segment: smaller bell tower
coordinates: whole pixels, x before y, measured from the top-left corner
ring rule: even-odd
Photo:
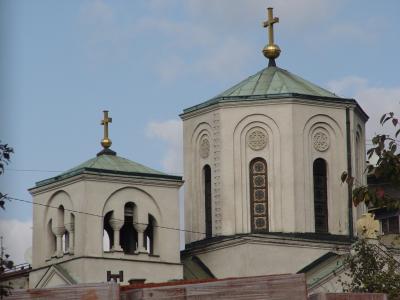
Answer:
[[[29,282],[31,288],[51,287],[68,284],[106,282],[110,274],[121,274],[120,279],[122,284],[128,284],[130,280],[144,280],[150,282],[162,282],[182,278],[182,267],[180,262],[179,239],[179,189],[182,185],[182,177],[169,175],[152,169],[130,160],[118,156],[111,148],[112,143],[109,137],[109,124],[113,121],[105,110],[101,123],[104,127],[104,136],[101,142],[103,148],[96,156],[57,176],[39,182],[29,190],[35,203],[33,213],[33,249],[32,269]]]

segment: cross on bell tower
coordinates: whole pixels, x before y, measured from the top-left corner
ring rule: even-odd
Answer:
[[[274,24],[279,22],[279,18],[275,17],[273,17],[273,8],[269,7],[268,10],[268,20],[263,22],[263,26],[264,28],[268,28],[268,32],[269,40],[268,45],[265,46],[262,52],[263,52],[264,56],[268,58],[269,62],[268,66],[276,66],[275,59],[279,56],[281,51],[278,45],[274,44],[274,35],[273,26]]]
[[[96,155],[98,156],[104,154],[112,155],[116,155],[116,152],[115,152],[110,149],[109,149],[112,144],[112,142],[110,138],[109,139],[109,134],[108,127],[109,123],[112,123],[112,117],[111,119],[108,115],[108,111],[106,110],[104,110],[103,112],[104,116],[102,121],[101,119],[101,125],[105,126],[104,127],[104,136],[102,140],[101,141],[101,145],[103,146],[103,150]]]

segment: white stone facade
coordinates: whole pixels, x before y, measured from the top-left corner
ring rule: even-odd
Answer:
[[[350,111],[350,130],[352,166],[356,184],[365,184],[365,127],[366,117],[354,103],[345,103],[330,101],[287,98],[283,99],[221,103],[182,114],[183,127],[185,196],[185,223],[187,244],[204,238],[205,226],[204,181],[202,170],[205,165],[210,165],[212,174],[212,236],[251,233],[249,164],[255,157],[263,158],[267,163],[268,218],[269,232],[315,232],[313,182],[313,163],[318,157],[326,161],[327,171],[328,233],[346,236],[349,232],[347,184],[341,184],[340,177],[342,172],[347,170],[346,119],[346,106]],[[202,142],[205,138],[209,143],[209,155],[201,155]],[[364,210],[361,206],[353,212],[354,222]]]
[[[179,241],[179,218],[178,190],[182,184],[180,180],[164,178],[152,178],[84,172],[85,173],[42,186],[36,187],[30,190],[34,202],[44,205],[35,205],[33,215],[33,248],[32,271],[30,275],[30,287],[34,288],[43,283],[42,278],[53,264],[60,267],[77,283],[106,282],[106,270],[117,274],[121,269],[124,273],[124,285],[131,279],[144,279],[148,282],[159,282],[182,278],[182,266],[180,262]],[[128,253],[122,249],[119,232],[129,216],[131,232],[136,231],[134,241],[130,240],[132,236],[126,236],[124,243],[134,243],[135,250]],[[104,225],[106,221],[112,229],[110,245],[103,246]],[[151,223],[152,232],[148,231]],[[105,215],[110,217],[107,221]]]

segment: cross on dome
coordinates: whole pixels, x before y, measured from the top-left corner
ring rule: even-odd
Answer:
[[[108,112],[106,109],[104,112],[103,110],[104,117],[102,121],[101,119],[101,125],[105,126],[104,127],[104,136],[101,142],[101,145],[106,149],[110,147],[112,143],[111,139],[109,139],[108,126],[109,123],[112,123],[112,118],[109,118],[108,116]]]
[[[263,22],[263,26],[264,28],[268,28],[268,32],[269,40],[268,45],[264,47],[263,52],[264,56],[268,58],[269,60],[269,66],[276,66],[275,62],[275,58],[279,57],[281,51],[278,45],[274,44],[274,35],[273,26],[274,24],[279,22],[279,18],[275,17],[273,17],[273,8],[269,7],[268,10],[268,20]]]

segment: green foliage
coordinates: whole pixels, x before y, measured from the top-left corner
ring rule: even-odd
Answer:
[[[8,144],[1,144],[0,140],[0,175],[4,174],[4,166],[10,162],[11,156],[14,152],[13,148],[9,147]],[[2,242],[2,238],[1,236],[0,255],[0,276],[7,270],[13,268],[14,264],[12,260],[9,259],[9,254],[5,253]],[[0,298],[3,299],[3,297],[9,296],[11,292],[12,286],[0,283]],[[7,195],[0,192],[0,207],[5,210],[5,202],[8,198]]]
[[[1,237],[0,256],[0,275],[2,275],[5,271],[13,268],[14,267],[14,263],[9,259],[10,255],[4,252],[4,248],[2,244],[2,241],[3,237]],[[2,299],[7,296],[11,295],[12,286],[9,284],[0,283],[0,299]]]
[[[9,163],[11,156],[12,152],[13,154],[14,152],[13,148],[9,147],[8,144],[1,144],[1,140],[0,142],[0,176],[4,171],[4,165]]]
[[[355,292],[384,293],[388,294],[390,300],[396,300],[400,299],[400,264],[390,255],[376,245],[368,243],[364,238],[353,245],[353,248],[350,254],[346,257],[345,262],[346,270],[345,275],[349,277],[351,281],[339,279],[339,280],[345,292]]]
[[[387,184],[396,189],[400,189],[400,154],[399,150],[400,142],[398,138],[400,134],[400,125],[399,120],[392,111],[383,115],[379,121],[382,126],[390,122],[394,129],[394,135],[389,135],[379,134],[373,137],[372,142],[374,146],[367,151],[368,159],[370,159],[375,154],[378,159],[375,165],[369,163],[366,169],[367,173],[373,176],[382,183]],[[360,202],[364,202],[368,207],[386,207],[389,209],[400,209],[400,200],[389,192],[382,186],[377,187],[369,186],[359,186],[353,189],[353,202],[356,207]],[[354,177],[348,176],[347,172],[343,172],[341,178],[342,182],[346,182],[352,186],[354,182]]]
[[[14,151],[13,148],[9,147],[8,144],[1,144],[1,140],[0,142],[0,174],[1,176],[4,172],[4,166],[10,162],[11,154],[15,152]],[[9,200],[6,194],[4,194],[0,192],[0,208],[5,209],[5,200]]]

